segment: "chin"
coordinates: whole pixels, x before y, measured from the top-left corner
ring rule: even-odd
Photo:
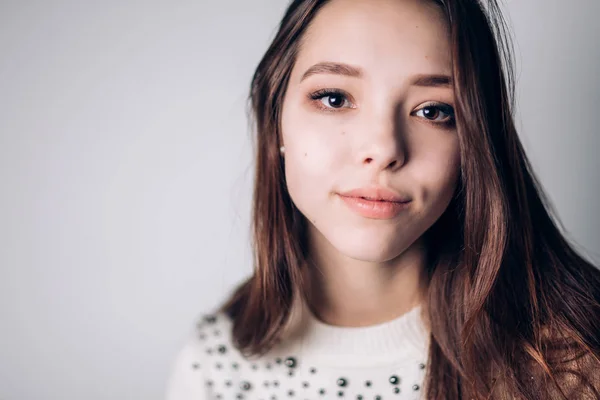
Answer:
[[[342,235],[331,241],[332,245],[342,254],[350,258],[367,262],[386,262],[396,257],[405,251],[410,245],[410,243],[398,242],[398,236],[394,237],[382,236],[378,237],[372,234],[367,237],[363,235],[347,235]]]

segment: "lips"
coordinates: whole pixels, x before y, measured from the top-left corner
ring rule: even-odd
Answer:
[[[403,202],[384,200],[368,200],[361,197],[351,197],[340,195],[343,202],[350,210],[359,215],[366,218],[383,220],[396,218],[402,213],[410,208],[410,201]],[[396,195],[396,198],[402,198]]]
[[[406,203],[410,201],[410,197],[409,199],[408,196],[399,194],[392,190],[383,187],[377,186],[369,186],[355,189],[340,193],[340,195],[345,197],[360,198],[373,201],[393,202],[398,203]]]

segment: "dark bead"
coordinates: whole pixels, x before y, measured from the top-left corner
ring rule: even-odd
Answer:
[[[293,390],[289,390],[288,392],[288,396],[292,397],[294,396],[294,392]]]
[[[381,396],[377,395],[376,397],[375,395],[375,400],[381,400]]]
[[[215,315],[208,315],[204,317],[204,321],[211,324],[215,323],[217,319]]]
[[[200,368],[200,364],[196,363],[193,363],[192,366],[193,369],[197,369]]]
[[[320,395],[324,395],[326,393],[325,389],[320,389],[319,392]]]
[[[264,384],[265,387],[269,387],[269,382],[267,381],[265,381]]]
[[[344,378],[338,378],[337,381],[337,385],[341,387],[345,387],[347,384],[348,383],[346,379]]]
[[[293,377],[294,375],[294,371],[290,370],[289,372],[288,370],[288,376]]]
[[[216,394],[216,398],[218,399],[222,399],[222,395],[220,394]]]
[[[273,385],[276,387],[280,386],[279,385],[279,383],[276,379],[274,382],[273,380]]]
[[[240,393],[239,392],[236,396],[236,398],[242,400],[240,399],[244,399],[244,395]]]
[[[400,378],[398,376],[394,375],[390,377],[389,380],[390,383],[396,385],[400,382]]]
[[[293,357],[289,357],[285,359],[285,365],[291,368],[294,368],[297,364],[297,362],[295,358]]]
[[[228,387],[231,387],[232,386],[232,382],[230,380],[226,380],[228,381],[225,381],[225,385]]]
[[[414,384],[412,387],[412,388],[414,391],[418,391],[420,387],[419,386],[418,384]]]
[[[424,363],[420,363],[419,366],[420,369],[425,369],[425,364]]]
[[[222,345],[221,344],[218,348],[219,353],[223,354],[226,353],[227,349],[226,346]]]
[[[394,393],[396,393],[396,394],[400,393],[401,389],[400,391],[400,388],[396,387],[394,389]]]
[[[244,381],[240,384],[240,388],[245,391],[247,391],[251,389],[251,385],[250,382],[246,381]]]
[[[206,353],[210,355],[211,354],[213,353],[213,350],[209,348],[207,348],[206,351]]]
[[[218,369],[221,369],[222,368],[222,364],[220,363],[216,363],[215,367]]]
[[[275,360],[277,364],[281,364],[282,361],[281,358],[276,358],[276,360]]]
[[[311,368],[310,371],[311,374],[314,374],[318,371],[314,368]]]
[[[275,400],[278,398],[274,395],[272,395],[271,398],[271,400]]]
[[[272,365],[269,363],[267,363],[266,366],[267,369],[271,369]]]
[[[357,395],[357,400],[363,400],[363,396],[361,395]]]
[[[211,380],[207,380],[206,383],[206,385],[210,387],[211,386],[213,386],[213,381]]]
[[[365,386],[370,387],[371,387],[372,383],[372,382],[368,380],[365,382]]]
[[[239,365],[236,363],[232,363],[232,368],[234,369],[238,369]]]
[[[338,397],[343,397],[344,396],[344,392],[342,391],[338,391]]]
[[[304,388],[308,388],[309,387],[309,383],[305,381],[305,382],[302,383],[302,385]]]
[[[256,364],[252,364],[251,367],[253,370],[257,370],[258,366]]]

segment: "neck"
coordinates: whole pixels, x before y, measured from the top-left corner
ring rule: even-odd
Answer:
[[[309,288],[307,298],[308,305],[315,316],[322,321],[331,325],[353,327],[376,325],[399,317],[417,305],[422,303],[424,314],[426,307],[424,302],[427,286],[425,271],[425,249],[421,242],[417,241],[399,256],[384,262],[368,262],[348,258],[335,251],[324,252],[315,247],[304,271],[308,274]]]

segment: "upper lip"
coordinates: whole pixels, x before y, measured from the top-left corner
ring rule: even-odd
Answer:
[[[346,197],[357,197],[364,198],[372,200],[387,201],[396,202],[402,202],[402,203],[410,201],[407,197],[399,194],[392,190],[379,186],[367,186],[369,187],[364,187],[350,190],[339,194]]]

